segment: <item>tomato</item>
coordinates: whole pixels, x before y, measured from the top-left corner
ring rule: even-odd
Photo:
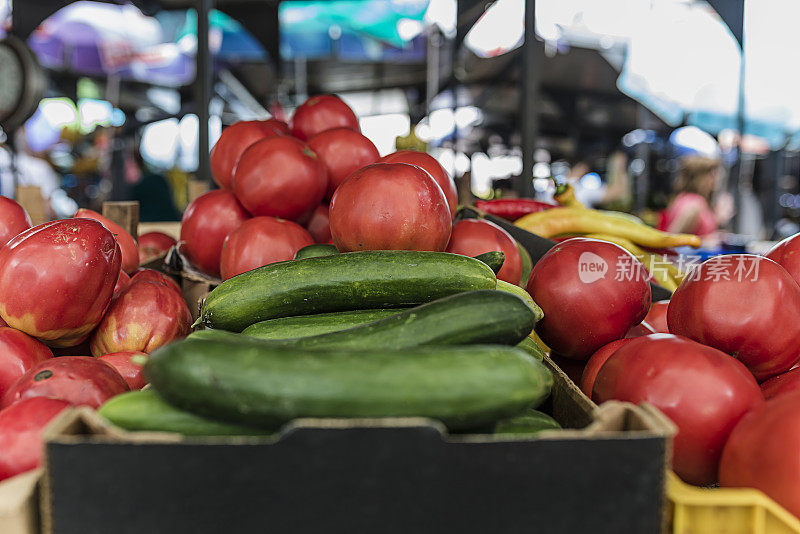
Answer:
[[[325,197],[330,199],[335,190],[350,174],[363,167],[377,162],[380,156],[378,150],[371,141],[357,131],[347,128],[336,128],[318,133],[309,139],[308,145],[318,156],[325,168],[328,181],[327,191]]]
[[[0,247],[4,245],[14,237],[31,227],[31,219],[23,207],[14,200],[0,195]]]
[[[624,336],[633,327],[643,320],[650,306],[650,287],[644,267],[629,252],[612,243],[586,238],[571,238],[560,243],[548,251],[535,265],[528,282],[527,290],[544,312],[544,317],[536,326],[536,331],[543,341],[557,353],[570,358],[585,360],[601,347]]]
[[[635,338],[623,338],[609,343],[597,350],[589,359],[584,367],[582,375],[579,380],[580,388],[586,396],[592,398],[592,391],[598,373],[603,365],[614,352]]]
[[[451,215],[454,216],[457,208],[458,200],[457,190],[454,181],[435,158],[424,152],[409,150],[401,150],[383,157],[379,162],[390,163],[405,163],[415,165],[427,171],[441,188],[447,200]]]
[[[499,251],[504,253],[505,257],[502,267],[497,274],[498,278],[515,285],[519,283],[522,271],[522,257],[515,241],[508,232],[490,221],[474,219],[464,219],[453,225],[452,231],[446,251],[452,253],[475,257],[480,254],[492,251]]]
[[[181,226],[180,241],[183,242],[181,250],[186,257],[195,267],[209,275],[218,277],[220,260],[224,239],[250,217],[248,213],[236,198],[232,192],[223,190],[215,190],[202,195],[189,204],[183,216]]]
[[[210,161],[212,177],[219,186],[224,189],[231,189],[234,170],[242,154],[250,145],[266,137],[281,135],[280,131],[271,122],[254,120],[252,121],[239,121],[224,129],[219,139],[210,153]]]
[[[0,397],[4,394],[12,384],[33,366],[47,359],[53,358],[53,353],[47,346],[24,333],[8,327],[0,327]]]
[[[774,261],[783,267],[796,282],[800,285],[800,234],[796,234],[784,239],[772,247],[764,256]]]
[[[99,356],[98,359],[102,360],[114,367],[123,378],[131,390],[138,390],[143,388],[147,383],[144,376],[143,369],[144,362],[149,356],[148,354],[136,351],[122,351],[120,352],[112,353]]]
[[[291,135],[303,141],[307,140],[315,135],[324,131],[340,127],[348,128],[360,132],[359,122],[351,108],[338,97],[334,95],[319,95],[308,99],[296,109],[290,123]]]
[[[769,400],[774,397],[780,395],[790,392],[800,390],[800,369],[794,368],[786,372],[771,378],[761,383],[761,388],[764,395],[765,399]]]
[[[139,259],[141,265],[166,253],[169,249],[173,247],[177,242],[174,238],[161,232],[149,232],[139,236],[138,242],[139,252]]]
[[[165,274],[152,269],[140,269],[131,279],[131,283],[135,283],[147,281],[163,285],[175,291],[180,296],[184,295],[183,294],[180,287],[176,281],[171,277]]]
[[[414,250],[445,251],[453,225],[444,195],[429,174],[417,166],[399,163],[392,164],[378,163],[363,168],[350,175],[335,192],[330,205],[330,223],[332,236],[338,249],[343,252],[359,250]]]
[[[657,333],[655,329],[644,319],[642,322],[634,326],[626,332],[625,338],[632,338]]]
[[[699,265],[680,285],[674,293],[668,308],[667,317],[670,332],[688,337],[732,355],[747,366],[758,380],[762,381],[790,369],[800,358],[800,320],[800,287],[783,268],[771,260],[746,253],[713,257]]]
[[[88,219],[67,219],[46,223],[32,228],[15,237],[4,247],[0,248],[0,314],[8,325],[39,339],[51,346],[61,347],[78,345],[100,321],[112,295],[120,271],[121,253],[115,237],[99,222]]]
[[[314,240],[306,230],[294,222],[272,217],[256,217],[245,222],[226,239],[223,248],[220,270],[222,279],[226,280],[238,274],[275,262],[292,260],[299,249],[309,245],[314,244]]]
[[[759,489],[794,515],[800,516],[800,454],[800,392],[791,392],[772,399],[745,415],[733,430],[725,446],[720,464],[719,481],[722,487],[746,487]]]
[[[601,367],[594,384],[593,394],[598,403],[613,399],[637,403],[646,402],[656,407],[674,422],[678,429],[673,444],[673,468],[682,479],[692,484],[704,485],[716,482],[719,459],[726,441],[737,422],[750,410],[765,402],[756,381],[743,364],[719,350],[695,342],[685,337],[668,334],[653,334],[634,339],[616,350]]]
[[[329,206],[322,204],[316,207],[306,225],[306,228],[316,243],[328,243],[332,240],[330,228],[329,215]]]
[[[670,300],[661,300],[663,301],[658,301],[652,304],[649,311],[644,320],[657,333],[670,333],[667,324],[667,311]]]
[[[125,290],[129,286],[131,279],[122,269],[120,272],[112,294],[112,300],[117,298],[121,292]]]
[[[271,118],[263,121],[265,125],[269,126],[278,133],[282,135],[291,135],[290,129],[287,123],[281,120],[275,118]]]
[[[271,216],[297,220],[319,205],[327,189],[327,179],[324,166],[315,153],[305,144],[291,137],[281,136],[261,140],[252,145],[242,154],[234,175],[233,186],[236,195],[248,212],[255,216]]]
[[[90,345],[92,354],[96,356],[121,351],[139,351],[149,353],[159,347],[189,334],[192,322],[190,310],[180,294],[166,284],[146,281],[135,282],[113,302],[92,336]]]
[[[1,316],[0,318],[0,327],[4,327],[8,326],[2,318]]]
[[[122,256],[122,269],[129,275],[137,270],[139,263],[139,256],[138,247],[132,236],[124,229],[116,223],[96,212],[86,209],[79,209],[75,215],[75,218],[83,218],[96,220],[105,226],[115,237],[119,245]]]
[[[33,397],[21,401],[0,411],[0,481],[16,475],[39,467],[44,451],[41,434],[44,429],[53,418],[71,404],[65,400],[42,397]]]
[[[129,390],[124,378],[109,364],[96,358],[87,356],[64,356],[43,361],[30,369],[5,392],[0,405],[4,408],[23,399],[35,397],[52,397],[62,399],[74,405],[86,405],[96,409],[110,398]]]

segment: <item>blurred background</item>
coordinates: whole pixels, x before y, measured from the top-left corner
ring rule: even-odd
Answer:
[[[108,2],[52,0],[0,0],[0,195],[19,196],[39,186],[48,217],[67,217],[80,206],[98,209],[104,200],[141,200],[141,220],[178,220],[189,200],[212,185],[207,154],[224,127],[238,120],[271,117],[285,120],[310,94],[337,93],[360,117],[362,131],[384,155],[398,148],[418,148],[432,153],[456,179],[461,202],[502,197],[552,198],[555,181],[572,183],[580,200],[589,205],[633,212],[660,228],[715,236],[707,245],[746,249],[800,231],[800,99],[795,96],[800,80],[800,38],[794,27],[800,18],[800,2],[789,0],[351,0],[149,0]]]

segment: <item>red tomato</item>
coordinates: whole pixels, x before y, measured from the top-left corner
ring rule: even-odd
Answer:
[[[294,259],[295,254],[299,249],[309,245],[314,244],[314,240],[306,230],[294,222],[272,217],[256,217],[245,222],[226,239],[223,248],[220,270],[222,279],[226,280],[234,276],[267,264]]]
[[[113,291],[112,300],[117,298],[121,292],[125,290],[129,286],[131,279],[123,270],[120,270],[120,273]]]
[[[656,333],[670,333],[667,324],[667,311],[670,300],[663,300],[654,303],[651,305],[650,310],[644,319]]]
[[[8,326],[2,318],[1,316],[0,318],[0,327],[3,327]]]
[[[613,341],[597,350],[589,359],[586,364],[579,382],[580,388],[586,396],[592,398],[592,391],[598,373],[603,365],[614,352],[635,338],[625,338],[619,340]]]
[[[506,259],[496,277],[512,284],[519,284],[522,272],[522,258],[515,241],[508,232],[490,221],[474,219],[464,219],[453,225],[452,231],[446,251],[452,253],[473,257],[491,251],[499,251],[504,253]]]
[[[329,218],[329,206],[322,204],[316,207],[306,225],[306,228],[316,243],[328,243],[332,241]]]
[[[317,154],[325,168],[328,181],[327,191],[325,197],[330,199],[336,188],[353,172],[363,167],[377,162],[380,156],[378,150],[371,141],[357,131],[347,128],[335,128],[314,135],[308,142],[309,147]]]
[[[186,336],[190,331],[192,320],[188,306],[180,294],[166,284],[146,281],[135,282],[113,302],[92,336],[90,345],[92,354],[96,356],[121,351],[139,351],[148,353],[172,341]]]
[[[764,256],[774,261],[783,267],[796,282],[800,285],[800,234],[796,234],[784,239],[772,247]]]
[[[96,212],[86,209],[79,209],[75,215],[75,218],[83,218],[96,220],[105,226],[115,237],[119,245],[122,256],[122,269],[129,275],[137,270],[139,263],[139,256],[138,247],[132,236],[124,229],[116,223]]]
[[[47,346],[24,333],[8,327],[0,327],[0,397],[4,394],[13,383],[32,367],[40,362],[53,357],[53,353]]]
[[[744,365],[719,350],[697,343],[687,338],[668,334],[653,334],[632,340],[614,352],[600,369],[592,391],[598,403],[613,399],[636,403],[647,402],[659,409],[679,427],[673,446],[673,468],[680,477],[691,484],[706,485],[716,481],[719,459],[726,441],[737,422],[750,410],[762,404],[764,400],[757,383]]]
[[[634,326],[626,332],[625,338],[632,338],[657,333],[655,329],[644,320],[642,322]]]
[[[124,378],[109,364],[96,358],[85,356],[64,356],[43,361],[30,369],[5,392],[0,405],[4,408],[23,399],[35,397],[52,397],[62,399],[74,405],[86,405],[96,409],[110,398],[129,390]]]
[[[315,153],[305,144],[291,137],[281,136],[261,140],[249,147],[242,155],[235,171],[233,183],[234,192],[245,208],[254,216],[272,216],[295,220],[300,218],[320,203],[327,188],[327,180],[324,167]]]
[[[7,197],[0,196],[0,247],[9,242],[12,238],[31,227],[31,221],[29,216],[23,207],[15,201]]]
[[[418,166],[428,172],[440,187],[445,195],[452,216],[454,217],[458,202],[457,190],[454,181],[436,159],[430,155],[424,152],[409,150],[401,150],[383,157],[379,161],[385,163],[405,163]]]
[[[769,400],[774,397],[780,395],[790,392],[800,390],[800,369],[795,368],[765,381],[760,385],[765,398]]]
[[[148,354],[142,352],[132,351],[121,351],[100,356],[97,358],[108,363],[115,368],[125,381],[131,390],[138,390],[143,388],[147,383],[144,376],[142,360],[149,358]]]
[[[9,407],[0,411],[0,481],[16,475],[39,467],[43,453],[43,447],[41,433],[50,421],[63,410],[71,405],[65,400],[42,397],[35,397],[20,401]]]
[[[377,163],[363,168],[350,175],[334,194],[330,207],[330,218],[331,232],[337,248],[343,252],[362,250],[417,250],[442,251],[446,248],[452,228],[451,216],[444,195],[429,174],[420,168],[406,164]]]
[[[165,253],[177,243],[174,238],[161,232],[149,232],[139,236],[138,243],[140,264],[143,264]]]
[[[121,256],[119,246],[111,233],[99,222],[88,219],[67,219],[46,223],[27,230],[13,239],[4,247],[0,248],[0,314],[8,325],[39,339],[51,346],[62,347],[78,345],[90,333],[99,322],[111,298],[120,270]]]
[[[210,154],[211,173],[215,182],[223,189],[231,189],[234,170],[242,153],[252,144],[266,137],[281,135],[280,131],[269,121],[239,121],[224,129],[219,139],[213,148]]]
[[[702,263],[680,285],[674,293],[668,308],[668,324],[670,332],[685,336],[733,355],[750,369],[759,382],[790,369],[800,358],[800,320],[800,287],[783,268],[769,259],[749,254],[733,254],[714,257]]]
[[[719,472],[720,485],[727,487],[746,487],[759,489],[794,515],[800,516],[800,454],[800,392],[791,392],[772,399],[745,415],[731,433],[723,452]]]
[[[359,122],[353,111],[338,97],[334,95],[322,95],[312,97],[307,100],[296,109],[290,123],[291,135],[304,141],[321,132],[335,128],[344,127],[360,132]]]
[[[281,120],[275,118],[271,118],[263,121],[264,124],[269,126],[282,135],[290,135],[290,129],[287,123]]]
[[[250,217],[246,210],[238,201],[232,192],[223,190],[215,190],[204,194],[193,201],[187,208],[182,218],[180,239],[183,243],[181,249],[189,261],[197,268],[209,275],[218,277],[220,260],[224,239]]]
[[[164,285],[175,291],[178,295],[182,296],[183,294],[179,285],[173,278],[165,274],[152,269],[141,269],[131,278],[131,283],[136,283],[145,281],[154,283]]]
[[[527,290],[546,315],[536,326],[536,331],[546,345],[562,356],[585,360],[601,347],[625,336],[629,329],[643,320],[649,308],[651,293],[646,270],[629,252],[612,243],[587,238],[572,238],[560,243],[547,252],[535,265],[528,282]]]

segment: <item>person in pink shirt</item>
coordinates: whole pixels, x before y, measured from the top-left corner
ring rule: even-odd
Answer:
[[[732,198],[726,194],[714,198],[722,177],[720,162],[716,159],[698,156],[686,156],[680,161],[677,179],[674,186],[675,196],[669,205],[662,213],[659,229],[670,232],[695,234],[702,238],[705,246],[715,246],[719,244],[718,228],[729,221],[733,214]]]

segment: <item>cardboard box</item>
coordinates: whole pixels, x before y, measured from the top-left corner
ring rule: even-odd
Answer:
[[[570,430],[543,432],[533,439],[503,439],[490,435],[448,434],[441,424],[428,419],[303,419],[292,422],[275,438],[184,439],[171,434],[126,433],[108,426],[90,410],[81,407],[48,432],[42,514],[45,534],[248,533],[264,532],[387,533],[544,532],[579,534],[658,533],[665,527],[664,484],[673,426],[652,407],[610,402],[598,408],[550,363],[555,374],[555,388],[545,408]]]
[[[39,483],[42,473],[42,469],[36,469],[0,482],[0,534],[39,534]]]

